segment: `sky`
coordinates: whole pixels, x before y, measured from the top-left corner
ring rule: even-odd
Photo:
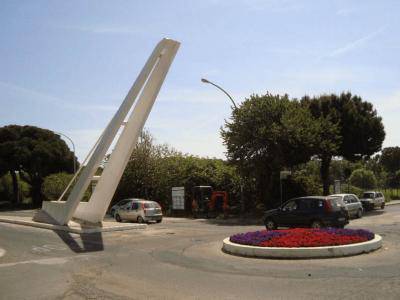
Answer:
[[[154,47],[164,37],[178,40],[181,45],[145,126],[155,138],[157,143],[167,143],[181,152],[201,156],[224,158],[226,149],[220,136],[220,128],[229,117],[232,109],[229,98],[216,88],[199,80],[204,77],[220,85],[239,103],[252,94],[277,93],[297,97],[349,91],[372,103],[383,120],[386,132],[385,146],[400,146],[400,63],[399,59],[400,47],[400,1],[334,1],[273,0],[131,1],[0,1],[0,126],[11,124],[32,125],[63,133],[74,141],[78,158],[82,161],[118,108]]]

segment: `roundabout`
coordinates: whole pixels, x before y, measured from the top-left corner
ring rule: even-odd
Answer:
[[[304,259],[311,258],[329,258],[349,256],[372,252],[382,247],[382,237],[367,230],[335,229],[331,228],[323,229],[302,229],[297,229],[279,230],[267,231],[267,230],[237,234],[224,239],[222,250],[226,253],[240,256],[266,258]]]

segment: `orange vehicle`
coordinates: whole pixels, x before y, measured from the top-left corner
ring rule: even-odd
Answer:
[[[192,211],[194,218],[200,215],[204,215],[206,217],[215,217],[222,213],[226,215],[229,208],[228,201],[228,193],[225,191],[213,191],[213,188],[210,186],[195,186],[192,191],[193,196],[192,205]]]

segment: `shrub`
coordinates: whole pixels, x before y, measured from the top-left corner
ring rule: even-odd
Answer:
[[[351,184],[357,187],[364,189],[371,189],[375,187],[377,183],[377,180],[373,172],[362,168],[361,169],[357,169],[353,171],[349,179]]]
[[[56,200],[59,198],[64,191],[71,179],[72,179],[73,175],[62,172],[63,173],[58,173],[52,174],[46,177],[43,183],[42,188],[42,193],[45,199],[43,200],[50,200],[48,201]],[[69,190],[66,196],[67,197],[69,193]]]

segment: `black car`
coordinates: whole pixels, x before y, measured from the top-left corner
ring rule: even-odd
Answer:
[[[349,214],[341,198],[335,197],[309,196],[309,197],[296,198],[289,200],[277,209],[271,210],[265,212],[264,221],[265,226],[269,230],[275,229],[280,226],[287,227],[310,227],[314,228],[327,227],[343,227],[349,223]]]

